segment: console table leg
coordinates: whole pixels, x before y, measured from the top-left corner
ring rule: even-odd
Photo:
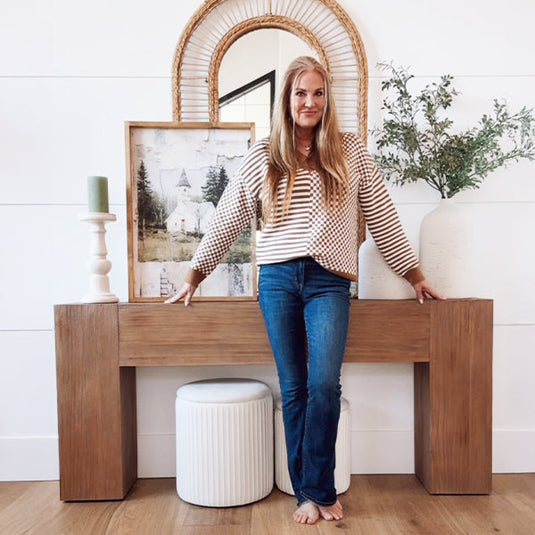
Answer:
[[[430,363],[415,363],[415,455],[416,475],[431,494],[488,494],[491,490],[492,454],[492,301],[463,300],[442,308],[439,303],[428,302],[430,309]]]
[[[60,471],[60,498],[65,501],[90,500],[111,500],[123,498],[137,478],[136,401],[135,368],[120,368],[118,349],[118,306],[113,304],[96,304],[92,305],[56,305],[55,310]]]

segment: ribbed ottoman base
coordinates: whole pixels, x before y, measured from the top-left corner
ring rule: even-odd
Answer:
[[[177,390],[176,406],[177,490],[179,497],[192,504],[217,507],[241,505],[259,500],[268,495],[273,487],[273,406],[271,390],[263,382],[240,379],[218,379],[187,384]]]

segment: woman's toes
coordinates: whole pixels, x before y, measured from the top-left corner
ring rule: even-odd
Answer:
[[[328,521],[337,520],[341,520],[343,517],[343,510],[342,506],[338,500],[336,503],[331,506],[318,506],[319,512],[322,517],[323,518]]]
[[[298,523],[305,524],[314,524],[318,521],[320,513],[317,506],[310,502],[305,502],[294,512],[293,516],[294,520]]]

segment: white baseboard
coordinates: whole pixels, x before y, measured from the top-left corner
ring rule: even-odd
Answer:
[[[138,478],[176,477],[176,443],[175,434],[148,434],[146,435],[138,435]]]
[[[412,431],[382,431],[352,431],[352,452],[351,473],[414,473],[414,444]],[[174,477],[176,473],[176,465],[175,434],[159,434],[157,435],[138,435],[138,474],[140,478],[165,477]]]
[[[524,430],[510,429],[495,429],[493,432],[493,473],[531,473],[535,472],[535,430],[529,429]]]
[[[353,430],[351,434],[352,459],[351,468],[351,474],[409,474],[414,473],[414,434],[412,430]]]
[[[23,437],[0,437],[0,481],[28,481],[59,480],[59,474],[58,437],[41,437],[25,436]]]
[[[412,430],[353,430],[352,435],[352,452],[351,473],[356,474],[381,474],[414,473],[414,446]],[[0,481],[24,481],[57,480],[59,476],[58,443],[57,437],[26,437],[0,437]],[[526,473],[535,472],[535,430],[497,429],[493,431],[493,473]],[[171,434],[150,434],[138,436],[138,474],[140,478],[174,477],[176,473],[175,433]]]

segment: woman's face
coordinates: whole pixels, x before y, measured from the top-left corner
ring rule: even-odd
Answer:
[[[291,93],[289,105],[291,115],[297,127],[307,130],[315,128],[321,119],[325,106],[325,87],[323,76],[318,71],[312,70],[308,70],[303,72],[298,76]]]

